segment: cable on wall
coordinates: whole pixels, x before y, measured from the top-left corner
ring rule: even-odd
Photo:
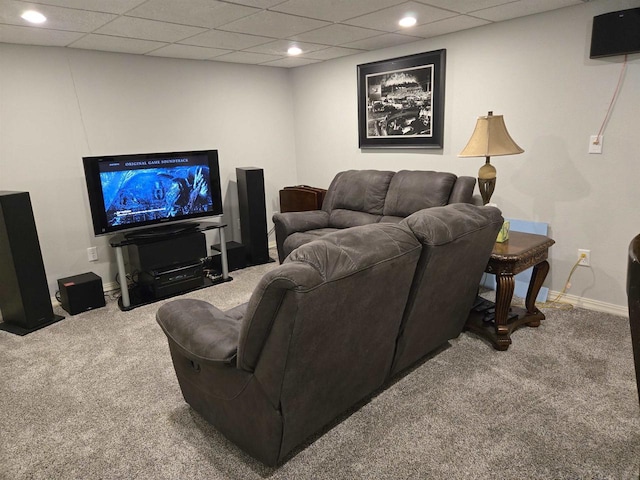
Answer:
[[[79,113],[80,119],[82,125],[84,136],[85,141],[89,154],[91,154],[91,150],[88,138],[88,134],[80,102],[76,84],[72,69],[70,60],[69,55],[66,55],[70,76],[72,83],[77,105]]]
[[[623,80],[627,65],[627,55],[625,54],[623,63],[616,88],[613,95],[607,111],[604,118],[601,126],[596,137],[595,144],[599,144],[602,134],[610,116],[612,108],[619,93],[621,85]]]

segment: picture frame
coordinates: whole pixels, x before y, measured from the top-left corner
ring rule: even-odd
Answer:
[[[364,64],[357,65],[358,79],[358,112],[359,148],[443,148],[446,49],[432,51]]]

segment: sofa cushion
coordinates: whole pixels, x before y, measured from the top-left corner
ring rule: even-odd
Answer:
[[[323,210],[330,211],[337,209],[341,209],[368,213],[376,215],[382,215],[388,188],[394,173],[390,171],[364,170],[350,170],[337,174],[327,192],[323,206]]]
[[[246,315],[241,328],[238,351],[238,366],[251,372],[256,366],[265,342],[270,332],[276,317],[283,314],[283,310],[292,309],[290,314],[296,315],[297,307],[292,306],[298,301],[289,295],[286,302],[285,295],[289,292],[300,294],[309,293],[311,297],[322,294],[318,287],[331,282],[335,282],[383,263],[392,261],[401,256],[408,255],[414,260],[406,260],[412,265],[410,275],[406,276],[410,280],[421,249],[420,243],[407,227],[399,224],[374,224],[341,230],[325,235],[292,251],[281,266],[266,273],[254,291],[248,305]],[[342,294],[347,295],[346,287],[355,288],[350,282],[344,282]],[[332,298],[325,298],[321,302],[330,302]],[[401,287],[394,284],[390,291]],[[406,292],[402,290],[399,294],[408,294],[408,284]]]
[[[330,233],[337,231],[339,229],[333,228],[322,228],[301,232],[293,233],[287,237],[284,243],[284,247],[285,257],[294,250],[300,246],[310,242]]]
[[[200,362],[217,362],[230,363],[235,359],[240,329],[240,317],[236,315],[228,315],[207,302],[195,299],[181,299],[165,303],[158,311],[156,317],[159,324],[167,336],[174,342],[176,347],[188,358]]]
[[[332,210],[329,217],[329,224],[332,228],[341,229],[356,226],[366,225],[379,222],[382,217],[381,215],[375,215],[370,213],[344,209],[341,208]]]
[[[404,170],[396,173],[391,180],[384,205],[383,212],[385,216],[393,216],[406,217],[422,209],[447,205],[454,185],[457,179],[455,174],[445,172],[425,171],[410,171]]]

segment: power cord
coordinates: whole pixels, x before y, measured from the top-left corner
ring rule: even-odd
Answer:
[[[573,309],[573,305],[569,303],[559,301],[566,293],[571,286],[570,280],[577,267],[581,264],[580,263],[586,256],[583,252],[571,269],[566,282],[561,292],[557,295],[555,299],[545,302],[536,303],[536,306],[540,308],[554,308],[562,310],[569,310]]]
[[[541,308],[551,308],[561,310],[571,310],[574,308],[572,304],[564,302],[560,302],[561,298],[566,295],[567,291],[571,286],[570,280],[572,276],[582,260],[587,256],[583,252],[571,269],[562,291],[552,300],[543,302],[536,302],[536,307]],[[524,305],[524,299],[517,301],[517,300],[513,303]],[[487,274],[483,274],[483,284]]]

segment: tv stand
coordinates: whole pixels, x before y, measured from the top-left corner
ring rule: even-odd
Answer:
[[[128,240],[139,240],[152,239],[165,238],[170,236],[199,231],[200,224],[195,222],[184,222],[175,224],[161,226],[131,231],[124,234],[124,237]]]
[[[132,232],[134,234],[117,234],[108,241],[115,250],[119,281],[121,288],[121,295],[119,301],[119,306],[121,310],[125,311],[166,298],[231,280],[228,270],[228,264],[224,228],[226,224],[215,222],[203,222],[186,225],[181,229],[172,229],[164,230],[164,236],[159,230]],[[158,296],[143,295],[140,289],[136,286],[129,288],[127,281],[127,274],[124,262],[123,247],[136,246],[159,242],[179,242],[182,237],[198,232],[202,232],[214,229],[218,229],[221,245],[221,265],[222,273],[221,277],[212,278],[205,276],[203,284],[193,287],[188,282],[184,282],[185,288],[181,289],[180,284],[176,284],[176,288],[166,295]],[[170,272],[172,267],[168,265],[164,271]],[[192,266],[184,266],[187,268]]]

